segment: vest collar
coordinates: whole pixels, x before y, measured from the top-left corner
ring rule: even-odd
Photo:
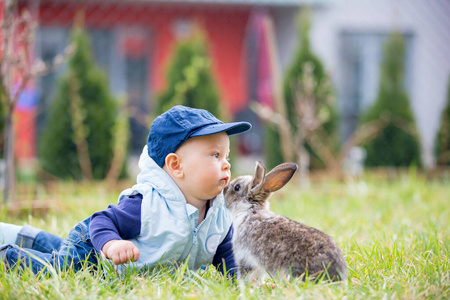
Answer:
[[[138,165],[141,170],[137,177],[137,185],[132,189],[145,190],[155,188],[166,200],[186,203],[185,197],[179,188],[170,176],[148,155],[147,146],[145,146],[141,154]],[[210,209],[223,205],[224,201],[223,193],[210,200]]]
[[[141,170],[137,177],[137,185],[141,188],[148,189],[153,187],[166,199],[171,201],[182,202],[186,202],[184,196],[179,188],[173,180],[153,159],[148,156],[147,146],[145,146],[141,154],[138,165]]]

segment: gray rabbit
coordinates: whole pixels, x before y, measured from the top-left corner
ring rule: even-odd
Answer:
[[[337,281],[346,279],[347,275],[346,263],[341,251],[331,237],[320,231],[276,214],[269,209],[268,199],[271,194],[284,186],[292,177],[297,169],[297,165],[293,163],[286,163],[279,165],[266,175],[266,170],[262,162],[257,162],[255,176],[241,176],[233,180],[224,191],[226,204],[233,217],[234,234],[232,239],[235,258],[238,268],[238,279],[245,275],[250,280],[262,279],[269,274],[273,276],[297,276],[308,275],[310,280],[321,278]]]

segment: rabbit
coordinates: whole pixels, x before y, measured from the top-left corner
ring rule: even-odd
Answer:
[[[341,251],[331,237],[320,231],[276,214],[269,209],[268,199],[271,194],[284,186],[292,177],[297,169],[297,165],[293,163],[284,163],[279,165],[266,175],[266,170],[262,162],[257,162],[254,176],[240,176],[233,180],[224,190],[225,203],[233,218],[234,234],[232,240],[234,256],[238,267],[236,278],[240,279],[244,276],[250,280],[263,280],[267,275],[274,276],[298,277],[303,275],[303,281],[308,274],[309,280],[328,279],[334,281],[345,280],[347,276],[347,266]]]

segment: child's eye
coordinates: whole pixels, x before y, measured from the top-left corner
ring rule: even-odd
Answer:
[[[219,158],[219,153],[213,153],[213,155],[212,156],[216,158]]]

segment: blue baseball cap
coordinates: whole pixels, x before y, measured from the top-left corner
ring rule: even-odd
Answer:
[[[251,124],[247,122],[239,122],[225,123],[221,121],[209,112],[205,110],[192,108],[180,105],[177,105],[157,117],[153,122],[150,129],[147,144],[149,156],[162,168],[165,163],[165,159],[168,154],[173,153],[185,142],[192,137],[204,136],[218,133],[225,132],[229,135],[239,134],[247,131],[251,129]]]

